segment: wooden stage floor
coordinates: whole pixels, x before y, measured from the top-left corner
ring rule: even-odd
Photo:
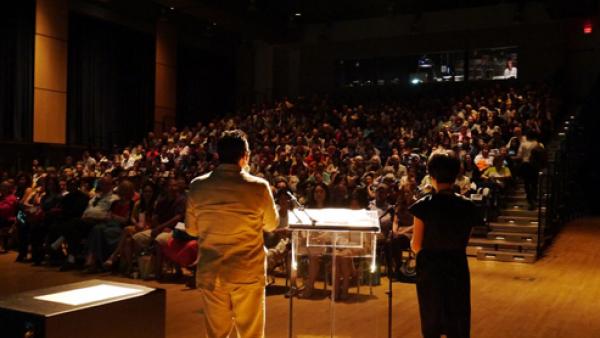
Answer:
[[[488,338],[583,337],[600,337],[600,219],[582,219],[573,222],[564,228],[542,260],[534,264],[487,262],[470,259],[472,283],[472,336]],[[195,291],[186,290],[182,284],[163,284],[133,280],[106,275],[83,275],[78,272],[58,272],[54,269],[14,263],[15,254],[0,255],[0,296],[23,291],[93,278],[103,278],[117,281],[143,284],[167,289],[167,338],[204,337],[204,330],[201,322],[202,310]],[[368,286],[361,287],[361,295],[355,296],[347,302],[336,305],[336,312],[338,337],[362,337],[369,338],[386,337],[386,298],[385,291],[386,279],[382,279],[382,286],[373,287],[373,296],[368,296]],[[414,284],[393,283],[393,308],[394,314],[393,329],[394,337],[420,337],[418,309]],[[329,300],[324,296],[313,300],[296,301],[295,327],[298,333],[296,337],[324,337],[328,335]],[[281,294],[282,288],[275,288],[267,298],[266,337],[287,338],[288,300]],[[356,293],[356,288],[351,288],[351,293]]]

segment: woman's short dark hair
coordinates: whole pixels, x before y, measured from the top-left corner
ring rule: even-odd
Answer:
[[[440,183],[454,183],[460,171],[460,163],[458,159],[452,156],[445,154],[436,154],[431,156],[427,164],[427,168],[429,175],[435,179]]]
[[[246,134],[242,131],[237,129],[223,132],[220,138],[217,143],[217,150],[220,162],[230,164],[237,164],[239,161],[249,149]]]

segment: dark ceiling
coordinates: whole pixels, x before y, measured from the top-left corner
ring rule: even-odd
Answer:
[[[326,22],[391,15],[412,14],[453,9],[478,7],[508,3],[524,4],[528,2],[544,3],[552,14],[572,16],[589,15],[590,12],[598,14],[598,0],[573,0],[569,1],[557,0],[544,0],[540,1],[526,0],[158,0],[158,2],[170,4],[182,10],[196,6],[209,7],[240,16],[259,15],[282,20],[294,17],[302,23]],[[295,13],[300,13],[301,17],[296,17]]]
[[[472,8],[509,3],[524,6],[530,2],[543,3],[552,18],[598,16],[599,0],[544,0],[540,1],[528,0],[76,0],[95,4],[103,7],[140,20],[154,20],[158,17],[168,18],[179,21],[188,21],[192,25],[205,26],[208,31],[228,31],[248,37],[258,37],[273,41],[282,41],[296,38],[300,35],[301,25],[313,23],[331,23],[336,21],[409,14],[419,14],[427,12],[465,8]]]

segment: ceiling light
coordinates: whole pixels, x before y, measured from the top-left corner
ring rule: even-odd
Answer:
[[[297,11],[294,15],[297,17],[301,17],[302,15],[302,13],[298,12]]]

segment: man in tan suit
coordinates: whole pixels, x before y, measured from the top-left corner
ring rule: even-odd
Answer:
[[[264,337],[265,308],[265,253],[263,243],[263,231],[272,231],[278,226],[278,216],[270,187],[267,181],[249,174],[245,169],[249,163],[250,153],[245,134],[241,130],[225,131],[218,142],[217,148],[220,164],[214,171],[192,181],[187,201],[186,218],[186,230],[190,235],[197,236],[199,245],[196,283],[202,298],[207,336],[211,338],[227,338],[235,325],[240,338],[257,338]]]

